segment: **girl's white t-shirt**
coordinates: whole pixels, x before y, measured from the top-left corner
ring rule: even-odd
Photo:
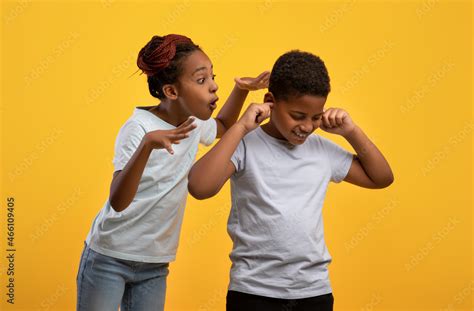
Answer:
[[[87,244],[95,251],[104,255],[126,260],[155,263],[163,263],[173,261],[176,255],[187,196],[188,173],[195,159],[199,143],[209,145],[215,140],[217,131],[216,121],[212,118],[206,121],[195,119],[197,127],[190,132],[190,136],[173,146],[174,154],[170,154],[164,149],[156,149],[152,151],[141,178],[137,192],[131,204],[123,211],[117,212],[113,209],[108,200],[95,218],[86,240]],[[133,114],[120,129],[115,145],[115,153],[113,161],[115,172],[123,169],[140,144],[144,135],[148,132],[156,130],[167,130],[177,128],[144,109],[136,108]]]

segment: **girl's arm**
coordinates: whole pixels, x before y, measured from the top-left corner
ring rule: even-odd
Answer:
[[[270,72],[266,71],[255,78],[246,77],[242,78],[235,78],[236,83],[226,102],[215,119],[217,123],[217,136],[218,138],[222,137],[227,130],[236,122],[244,102],[247,96],[249,91],[261,89],[268,87]]]
[[[164,148],[171,154],[173,154],[172,144],[179,144],[179,141],[188,137],[188,132],[192,130],[196,127],[193,123],[194,119],[190,118],[174,130],[160,130],[149,132],[143,138],[140,144],[122,171],[115,171],[110,189],[109,203],[116,212],[120,212],[124,210],[129,206],[136,194],[140,180],[151,153],[153,149],[159,149]]]
[[[385,158],[376,146],[358,126],[354,124],[348,113],[341,109],[335,108],[331,108],[324,112],[322,119],[321,129],[330,133],[342,135],[352,146],[356,153],[356,157],[354,158],[348,173],[344,180],[356,185],[367,188],[383,188],[387,187],[393,182],[394,178],[391,168]]]
[[[225,133],[217,144],[194,164],[188,176],[188,189],[191,195],[197,199],[205,199],[215,195],[235,171],[235,167],[230,160],[240,142],[245,135],[259,126],[262,121],[269,117],[270,113],[270,104],[251,104],[239,121],[236,123]]]

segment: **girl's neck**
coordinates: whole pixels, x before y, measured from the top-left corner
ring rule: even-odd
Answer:
[[[148,111],[151,112],[166,122],[177,127],[182,123],[188,119],[189,116],[190,115],[183,111],[178,103],[174,103],[167,101],[161,101],[159,105],[153,107]]]

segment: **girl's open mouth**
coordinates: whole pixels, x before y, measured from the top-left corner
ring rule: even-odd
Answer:
[[[216,102],[219,100],[217,99],[215,100],[209,104],[209,106],[211,110],[215,110],[217,106]]]

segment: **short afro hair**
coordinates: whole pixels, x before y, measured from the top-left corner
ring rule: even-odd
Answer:
[[[330,80],[327,69],[323,61],[317,56],[310,53],[297,50],[292,50],[279,57],[273,67],[269,82],[269,90],[274,96],[276,100],[287,100],[291,97],[296,97],[308,95],[327,97],[330,91]]]

